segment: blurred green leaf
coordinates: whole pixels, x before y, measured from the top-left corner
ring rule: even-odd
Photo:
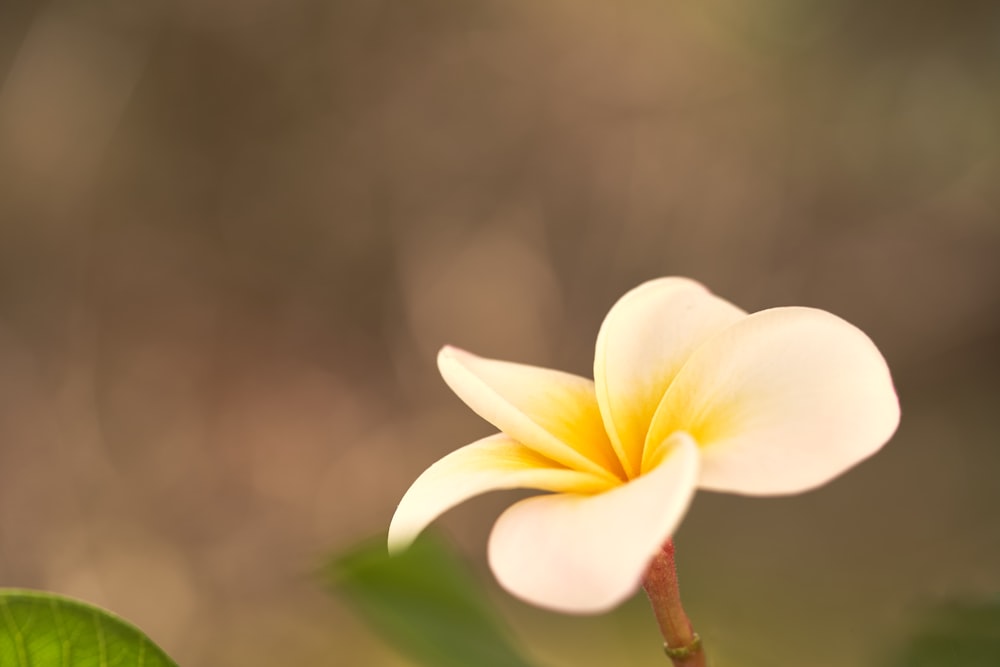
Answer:
[[[84,603],[48,593],[15,589],[0,589],[0,666],[10,667],[178,667],[170,658],[138,629],[110,613]]]
[[[919,620],[916,631],[895,660],[888,663],[891,667],[997,667],[1000,663],[1000,598],[992,600],[979,602],[952,602],[936,606],[924,612]]]
[[[498,616],[486,601],[476,581],[460,558],[442,540],[424,535],[406,552],[392,557],[388,555],[384,539],[369,542],[332,559],[324,573],[328,584],[347,599],[361,616],[390,644],[417,663],[426,667],[532,667],[515,647]]]

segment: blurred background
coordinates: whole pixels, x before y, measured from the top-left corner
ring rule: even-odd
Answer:
[[[491,431],[447,391],[433,364],[438,347],[449,342],[486,355],[591,374],[593,343],[603,315],[617,297],[646,278],[689,275],[747,310],[804,304],[834,311],[872,335],[894,370],[904,412],[899,434],[878,456],[821,490],[793,498],[756,499],[701,493],[676,538],[687,609],[722,666],[872,665],[905,634],[914,604],[1000,593],[998,370],[1000,335],[1000,6],[990,1],[734,0],[507,1],[483,0],[4,0],[0,5],[0,585],[45,588],[102,604],[135,621],[183,665],[407,665],[365,631],[340,601],[323,595],[312,574],[327,553],[384,531],[404,488],[434,459]],[[494,588],[485,567],[485,541],[493,519],[512,497],[499,493],[465,504],[441,521],[489,585],[519,639],[544,666],[664,665],[655,625],[641,598],[604,618],[567,618],[522,606]]]

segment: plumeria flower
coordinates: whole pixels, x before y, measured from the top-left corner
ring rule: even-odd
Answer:
[[[504,512],[493,527],[488,546],[489,565],[502,586],[525,601],[560,612],[595,613],[614,607],[637,590],[649,563],[678,526],[697,488],[758,496],[793,494],[819,487],[877,451],[895,433],[900,411],[887,364],[871,340],[858,328],[823,310],[787,306],[748,314],[690,279],[670,277],[647,282],[624,295],[606,316],[597,338],[593,380],[558,371],[479,357],[449,346],[440,351],[437,362],[444,380],[467,405],[501,431],[450,453],[422,473],[402,498],[389,528],[389,549],[394,552],[406,548],[431,521],[462,501],[491,490],[525,488],[551,492],[519,501]]]

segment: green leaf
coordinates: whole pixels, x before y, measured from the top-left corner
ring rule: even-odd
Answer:
[[[139,630],[111,613],[85,603],[48,593],[16,589],[0,589],[0,666],[10,667],[178,667],[169,657]]]
[[[950,602],[925,610],[921,615],[915,631],[904,648],[895,659],[888,664],[894,667],[995,667],[1000,664],[1000,597],[995,600]]]
[[[389,557],[384,539],[366,543],[333,559],[327,566],[324,573],[327,583],[346,598],[365,621],[391,645],[417,663],[426,667],[531,667],[512,643],[498,616],[486,602],[475,579],[461,560],[439,539],[424,535],[405,553]]]

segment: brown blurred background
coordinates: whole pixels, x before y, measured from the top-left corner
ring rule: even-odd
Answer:
[[[998,385],[1000,329],[1000,5],[987,1],[597,0],[87,0],[56,2],[4,0],[0,4],[0,584],[47,588],[109,606],[142,626],[184,665],[405,665],[364,632],[340,603],[324,596],[310,575],[324,553],[383,530],[409,481],[437,457],[490,431],[447,391],[432,362],[446,341],[485,354],[590,374],[592,345],[603,314],[619,295],[642,280],[671,273],[691,276],[748,310],[788,304],[824,307],[859,325],[879,343],[895,373],[905,415],[898,436],[879,456],[819,492],[781,500],[700,494],[677,539],[688,609],[724,667],[873,665],[906,631],[909,608],[931,599],[1000,592]],[[533,610],[496,593],[516,632],[545,666],[663,665],[653,621],[639,599],[607,618],[568,618]],[[467,504],[442,521],[481,571],[489,523],[511,497],[500,494]]]

